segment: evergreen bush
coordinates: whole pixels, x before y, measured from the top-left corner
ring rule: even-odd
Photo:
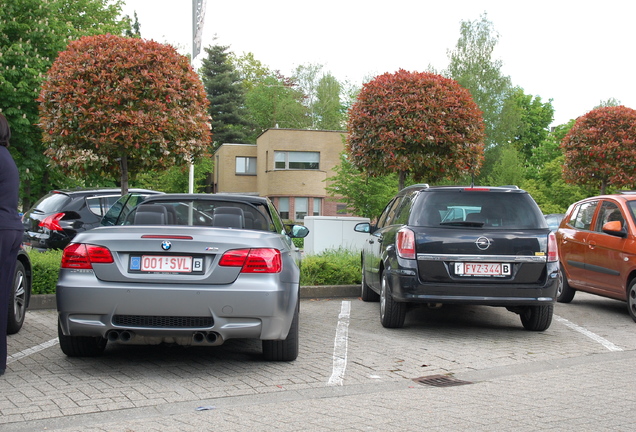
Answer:
[[[301,262],[301,275],[300,282],[301,286],[342,285],[351,285],[361,283],[361,265],[359,252],[342,249],[328,250],[316,255],[306,255]]]
[[[32,295],[43,294],[54,294],[56,289],[56,285],[58,277],[62,255],[62,250],[50,250],[46,252],[30,252],[29,255],[32,266]]]

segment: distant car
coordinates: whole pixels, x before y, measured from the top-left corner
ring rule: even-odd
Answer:
[[[559,302],[568,303],[572,301],[577,290],[627,302],[627,308],[632,319],[636,322],[636,193],[620,193],[616,194],[591,197],[575,203],[569,208],[556,234],[562,271],[562,276],[557,298]]]
[[[112,188],[96,189],[53,190],[36,202],[31,209],[24,214],[22,219],[25,230],[23,242],[28,247],[41,251],[52,249],[63,249],[73,238],[76,234],[99,226],[102,217],[108,210],[121,196],[121,189]],[[152,194],[157,194],[161,192],[143,189],[130,189],[131,192],[147,195]]]
[[[64,250],[57,286],[58,332],[61,350],[68,356],[92,356],[101,354],[108,343],[135,344],[175,344],[187,346],[218,346],[231,338],[261,339],[264,359],[280,361],[294,361],[298,355],[299,335],[299,252],[291,239],[305,237],[309,230],[299,225],[285,226],[275,208],[267,198],[246,195],[216,194],[166,194],[148,196],[139,204],[115,204],[105,217],[103,226],[78,234]]]
[[[13,282],[13,288],[10,294],[7,329],[7,334],[14,334],[20,331],[23,325],[28,307],[30,302],[32,282],[32,266],[27,252],[21,247],[18,254],[16,267]]]
[[[362,288],[361,297],[363,301],[380,301],[380,317],[383,327],[403,327],[408,306],[415,304],[441,305],[446,304],[468,304],[500,306],[519,314],[525,329],[543,332],[551,323],[557,287],[558,267],[556,242],[538,206],[528,193],[515,187],[430,187],[426,185],[415,185],[404,189],[389,202],[375,225],[364,223],[356,225],[355,231],[369,233],[361,254],[362,266]]]
[[[544,215],[545,218],[551,231],[553,231],[553,232],[557,230],[559,226],[561,221],[565,215],[560,213],[558,214],[550,214]]]

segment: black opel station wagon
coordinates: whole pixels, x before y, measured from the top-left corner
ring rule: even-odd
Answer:
[[[543,331],[551,324],[558,282],[558,256],[555,238],[538,206],[528,193],[514,186],[498,187],[430,187],[426,185],[414,185],[401,190],[388,204],[376,224],[360,223],[354,230],[368,234],[362,253],[362,301],[380,301],[380,316],[383,327],[403,327],[408,304],[426,304],[438,306],[445,304],[467,304],[501,306],[520,315],[523,326],[528,330]]]

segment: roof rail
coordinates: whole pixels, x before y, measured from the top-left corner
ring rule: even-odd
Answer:
[[[430,188],[429,184],[411,184],[413,185],[406,186],[402,189],[400,190],[404,190],[412,188]]]

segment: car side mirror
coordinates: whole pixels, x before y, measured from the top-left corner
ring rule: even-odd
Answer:
[[[306,227],[302,225],[290,225],[289,228],[289,236],[292,238],[302,238],[306,237],[309,233],[309,229]]]
[[[371,229],[371,225],[368,223],[359,223],[355,225],[354,230],[354,231],[364,233],[370,233]]]
[[[619,237],[625,238],[627,236],[627,232],[620,221],[612,221],[605,223],[602,227],[602,231],[607,234],[612,235]]]

